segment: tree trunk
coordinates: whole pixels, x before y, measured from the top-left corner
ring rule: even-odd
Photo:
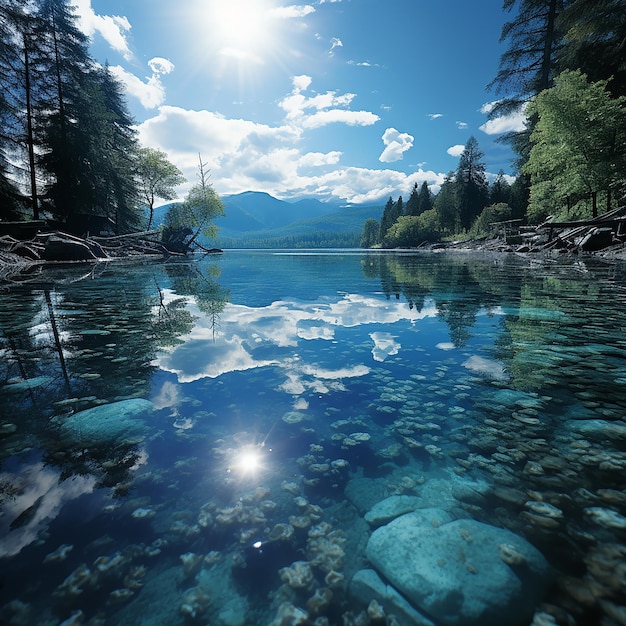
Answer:
[[[31,195],[31,204],[33,212],[33,219],[38,220],[39,216],[35,163],[34,140],[33,120],[31,90],[30,62],[28,51],[28,38],[25,31],[23,34],[24,58],[25,82],[26,114],[27,114],[27,141],[29,160],[30,175]]]

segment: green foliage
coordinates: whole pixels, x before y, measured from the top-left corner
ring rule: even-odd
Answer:
[[[426,242],[433,242],[439,240],[440,237],[438,217],[436,211],[432,209],[417,216],[410,215],[400,216],[391,228],[389,229],[383,242],[384,248],[407,247],[415,247]]]
[[[579,69],[593,82],[604,79],[612,79],[607,87],[614,97],[626,94],[626,57],[624,53],[624,43],[626,39],[626,8],[623,0],[569,0],[564,11],[560,16],[559,21],[560,30],[564,33],[564,45],[559,57],[559,66],[561,70],[568,69],[572,70]]]
[[[487,203],[488,195],[488,186],[485,174],[485,166],[483,160],[484,153],[479,149],[477,140],[472,136],[468,140],[460,157],[455,179],[456,195],[458,206],[458,218],[461,228],[468,231],[474,220],[480,213]]]
[[[382,215],[380,224],[379,241],[384,242],[388,230],[394,225],[396,221],[404,212],[403,201],[401,195],[395,203],[391,196],[386,204]]]
[[[360,247],[365,248],[371,248],[378,244],[379,244],[379,238],[380,226],[377,220],[373,218],[369,218],[364,222],[363,230],[360,242]]]
[[[439,192],[434,201],[434,209],[437,215],[443,233],[455,233],[460,231],[460,222],[458,212],[458,205],[454,175],[452,172],[446,176]]]
[[[200,234],[209,239],[214,239],[217,235],[218,230],[217,226],[211,223],[214,218],[224,215],[224,206],[219,196],[209,182],[209,176],[199,154],[198,176],[199,182],[191,188],[182,204],[172,205],[166,216],[165,223],[166,228],[175,229],[192,229],[191,239],[187,242],[188,246],[194,244]]]
[[[528,161],[522,170],[531,177],[529,217],[535,221],[599,192],[623,193],[626,176],[626,97],[612,98],[607,89],[607,80],[589,83],[585,75],[578,71],[564,71],[557,77],[554,87],[539,94],[529,107],[531,114],[535,114],[538,120],[531,136],[532,147]]]
[[[26,199],[35,218],[43,211],[65,222],[70,231],[82,215],[109,217],[121,233],[139,226],[139,206],[134,174],[134,161],[136,146],[134,122],[127,110],[121,87],[106,67],[99,67],[88,54],[89,39],[78,28],[74,5],[68,0],[34,0],[25,3],[14,0],[6,0],[0,4],[0,80],[3,94],[1,103],[0,164],[11,163],[11,178],[17,190],[8,192],[21,200]]]
[[[499,203],[485,207],[481,213],[474,222],[470,231],[472,235],[477,236],[488,235],[493,232],[493,223],[505,221],[511,219],[512,212],[510,207],[504,203]]]
[[[150,230],[153,220],[155,199],[159,198],[165,200],[174,200],[177,196],[175,187],[187,181],[178,168],[168,160],[167,155],[162,151],[156,149],[143,147],[138,149],[137,158],[136,173],[141,197],[149,209],[149,217],[147,229]]]

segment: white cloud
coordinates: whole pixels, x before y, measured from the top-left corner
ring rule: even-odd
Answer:
[[[394,128],[387,128],[382,137],[385,147],[378,160],[385,163],[401,160],[403,158],[403,154],[413,146],[414,137],[406,133],[401,133]]]
[[[132,54],[127,39],[127,35],[131,29],[130,21],[124,16],[118,16],[100,15],[96,14],[91,5],[91,0],[72,0],[72,4],[76,10],[78,28],[89,37],[91,38],[97,33],[101,35],[113,49],[123,55],[126,60],[131,60]]]
[[[312,152],[306,154],[299,158],[299,166],[304,168],[309,167],[319,167],[327,165],[335,165],[339,162],[342,153],[337,151],[333,151],[328,153]]]
[[[461,144],[457,144],[447,149],[447,153],[450,155],[454,157],[459,157],[463,152],[465,148],[465,146]]]
[[[467,129],[468,128],[468,124],[466,122],[458,121],[456,123],[458,129],[463,130]]]
[[[381,119],[376,114],[366,111],[352,111],[347,108],[356,96],[353,92],[339,95],[334,91],[329,91],[323,94],[319,94],[308,97],[302,93],[311,86],[312,79],[304,74],[292,78],[293,88],[291,93],[279,102],[279,106],[287,113],[287,120],[303,128],[318,128],[332,123],[339,122],[352,126],[356,125],[369,126]],[[312,109],[313,113],[309,113]]]
[[[526,116],[523,110],[506,116],[500,116],[489,120],[479,127],[480,130],[489,135],[495,135],[510,132],[520,132],[526,129]]]
[[[310,197],[359,203],[377,203],[425,181],[435,193],[442,183],[445,175],[421,169],[410,174],[389,169],[374,169],[341,166],[342,151],[336,149],[326,152],[302,150],[307,132],[335,122],[354,126],[371,125],[380,119],[369,111],[351,111],[350,105],[355,95],[332,92],[307,94],[312,82],[311,76],[299,75],[292,78],[292,91],[279,104],[285,115],[282,125],[272,126],[243,119],[234,119],[206,110],[190,110],[167,105],[160,107],[158,112],[138,126],[140,143],[163,150],[172,162],[180,168],[189,182],[178,190],[182,198],[195,179],[199,152],[215,177],[212,181],[217,192],[221,194],[237,193],[251,189],[263,191],[282,198]],[[411,146],[413,139],[407,134],[389,130],[386,134],[390,157],[395,150],[396,157]]]
[[[315,12],[315,8],[310,5],[288,5],[288,6],[272,8],[269,12],[270,16],[283,19],[287,19],[300,18]]]
[[[166,92],[161,80],[161,76],[171,73],[174,69],[174,65],[168,60],[160,57],[156,57],[147,62],[152,71],[152,75],[146,78],[145,82],[135,75],[129,72],[121,66],[113,66],[109,68],[112,74],[125,85],[129,95],[136,97],[146,109],[152,109],[157,107],[165,101]]]
[[[479,127],[479,129],[489,135],[494,135],[509,132],[520,132],[526,129],[526,119],[525,112],[527,104],[522,104],[518,110],[506,115],[499,116],[489,120]],[[480,111],[482,114],[489,115],[500,101],[496,100],[485,103],[481,106]]]
[[[334,52],[335,48],[342,47],[343,47],[343,43],[340,38],[335,37],[331,39],[331,43],[330,54],[332,55]]]
[[[443,114],[439,113],[435,113],[426,115],[432,120],[434,120],[443,117]]]

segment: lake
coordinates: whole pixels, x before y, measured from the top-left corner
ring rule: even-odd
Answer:
[[[31,283],[4,288],[0,302],[0,617],[2,624],[179,625],[313,625],[488,626],[625,624],[626,568],[626,267],[597,258],[500,256],[477,253],[402,253],[347,250],[226,251],[223,255],[142,265],[118,263],[51,269]]]

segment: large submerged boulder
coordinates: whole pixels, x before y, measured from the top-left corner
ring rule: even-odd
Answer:
[[[104,444],[122,440],[141,440],[147,431],[147,425],[143,418],[147,416],[155,410],[154,405],[147,400],[135,398],[98,406],[78,412],[68,417],[54,417],[54,422],[60,426],[61,436],[86,446]]]
[[[439,508],[418,510],[401,516],[373,531],[367,546],[367,555],[374,569],[417,609],[445,626],[517,626],[528,624],[551,579],[550,567],[542,554],[524,539],[511,531],[468,519],[452,520],[450,514]]]

